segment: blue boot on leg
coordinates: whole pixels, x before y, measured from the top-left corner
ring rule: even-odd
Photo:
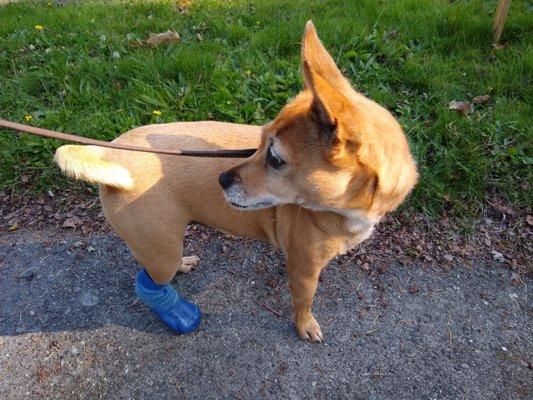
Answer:
[[[174,331],[181,334],[195,331],[198,327],[201,321],[201,312],[197,306],[182,298],[174,288],[169,284],[161,285],[154,282],[144,268],[137,273],[135,285],[135,292],[139,299],[147,306],[152,309],[163,322]]]

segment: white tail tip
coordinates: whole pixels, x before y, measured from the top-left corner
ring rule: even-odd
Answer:
[[[102,160],[105,149],[99,147],[91,146],[65,145],[57,149],[55,155],[55,161],[66,175],[76,179],[84,180],[88,182],[107,185],[117,188],[128,190],[134,187],[133,178],[127,169],[119,165]]]

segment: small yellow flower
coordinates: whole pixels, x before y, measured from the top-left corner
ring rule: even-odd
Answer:
[[[37,24],[37,25],[34,26],[35,30],[39,32],[42,32],[44,30],[44,26],[42,25]]]
[[[161,111],[156,109],[157,110],[153,110],[152,112],[152,116],[153,115],[157,117],[161,116],[162,114],[162,112]]]
[[[33,116],[29,114],[28,114],[24,116],[25,121],[28,122],[32,120],[33,118]]]

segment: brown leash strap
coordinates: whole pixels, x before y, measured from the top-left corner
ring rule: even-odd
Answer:
[[[255,153],[256,149],[224,150],[211,150],[207,151],[197,150],[168,150],[156,149],[133,146],[103,141],[75,135],[54,131],[0,119],[0,127],[14,130],[39,136],[77,143],[87,145],[91,145],[116,149],[151,153],[169,155],[196,157],[240,158],[246,158]]]

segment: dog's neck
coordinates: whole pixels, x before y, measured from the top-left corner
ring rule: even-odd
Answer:
[[[341,210],[320,205],[299,204],[304,208],[314,211],[330,212],[341,216],[345,218],[344,226],[347,231],[354,234],[364,232],[372,229],[374,225],[378,223],[382,216],[372,217],[362,210],[356,209],[347,209]]]
[[[334,215],[340,224],[335,226],[342,226],[344,241],[342,245],[339,249],[339,254],[344,254],[366,239],[372,234],[374,225],[379,222],[380,217],[374,218],[370,217],[364,210],[342,210],[321,206],[317,206],[301,205],[302,207],[315,212],[326,212]]]
[[[357,209],[355,210],[343,210],[336,212],[340,215],[344,216],[346,219],[345,226],[348,231],[353,233],[362,231],[363,230],[369,230],[380,221],[380,217],[376,218],[372,218],[367,215],[363,212]]]

